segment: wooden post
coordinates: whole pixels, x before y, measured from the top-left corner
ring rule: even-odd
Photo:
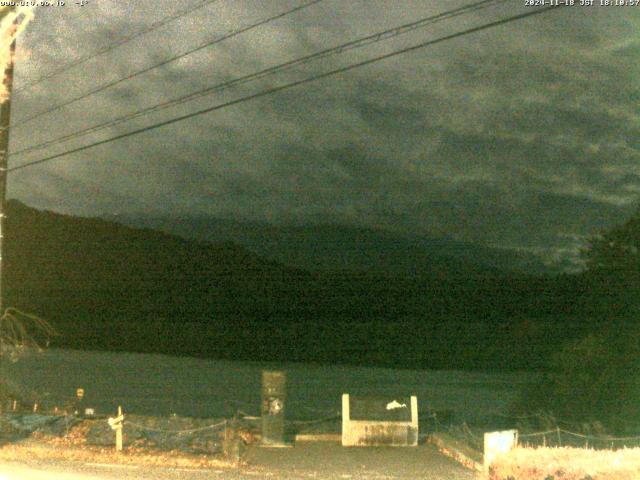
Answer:
[[[342,435],[341,440],[343,447],[346,444],[350,444],[350,441],[348,440],[350,433],[350,399],[349,394],[345,393],[342,396]]]
[[[123,451],[123,420],[122,407],[118,405],[118,419],[121,419],[116,425],[116,451]]]
[[[121,406],[118,406],[118,416],[115,418],[109,418],[108,423],[113,430],[115,430],[116,436],[116,451],[118,452],[122,451],[123,447],[123,427],[124,417]]]
[[[5,290],[3,281],[4,265],[4,260],[3,256],[4,250],[4,212],[7,184],[8,153],[11,104],[11,96],[13,84],[14,68],[14,61],[16,45],[15,39],[9,46],[8,62],[4,71],[4,84],[7,91],[7,97],[0,107],[0,315],[4,313],[5,303]],[[17,28],[17,18],[11,28]],[[8,32],[0,32],[0,34],[6,35]]]

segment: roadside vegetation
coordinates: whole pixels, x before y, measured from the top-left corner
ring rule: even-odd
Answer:
[[[583,324],[588,327],[582,336],[566,343],[564,347],[550,356],[548,369],[539,384],[524,392],[515,412],[521,414],[544,412],[547,418],[552,418],[568,427],[586,429],[599,425],[609,434],[640,435],[640,211],[633,218],[624,224],[594,239],[584,253],[588,269],[585,275],[589,288],[585,291]],[[543,428],[549,425],[536,425],[534,420],[530,426]]]
[[[619,480],[635,480],[640,478],[640,449],[627,449],[614,451],[608,450],[596,450],[572,448],[517,448],[508,453],[497,458],[490,470],[489,480]]]

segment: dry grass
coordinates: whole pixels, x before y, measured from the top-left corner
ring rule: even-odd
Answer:
[[[70,429],[68,435],[59,437],[36,432],[27,440],[6,444],[0,448],[0,460],[14,460],[18,458],[25,458],[41,460],[61,460],[79,462],[93,462],[144,465],[155,465],[169,467],[200,468],[218,468],[233,467],[232,463],[221,457],[214,457],[207,455],[192,455],[179,451],[155,451],[140,442],[127,447],[123,452],[116,452],[114,446],[109,448],[92,446],[87,444],[86,437],[89,427],[88,422],[83,422]]]
[[[498,457],[491,467],[490,480],[496,480],[636,480],[640,479],[640,448],[616,450],[596,450],[572,448],[517,448],[508,453]]]

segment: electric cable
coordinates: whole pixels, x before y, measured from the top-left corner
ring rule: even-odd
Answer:
[[[225,82],[208,87],[125,115],[75,132],[12,152],[8,156],[14,156],[41,149],[108,128],[145,115],[174,106],[233,87],[283,72],[318,59],[342,53],[355,48],[359,48],[409,32],[421,27],[504,2],[510,0],[485,0],[432,16],[426,17],[416,21],[341,44],[335,47],[330,48],[289,61]]]
[[[117,40],[109,44],[90,54],[83,56],[71,61],[59,68],[34,80],[24,80],[28,85],[14,90],[15,94],[29,89],[43,82],[59,75],[79,65],[83,64],[92,59],[105,54],[148,33],[149,33],[173,21],[183,17],[195,11],[220,0],[203,0],[193,6],[181,11],[168,16],[158,21],[151,24],[142,30],[131,35]]]
[[[193,48],[164,60],[160,62],[132,73],[128,75],[106,83],[94,89],[37,113],[33,115],[16,121],[17,126],[22,126],[40,117],[53,112],[101,92],[126,81],[131,80],[139,76],[183,58],[206,48],[214,45],[286,16],[323,1],[324,0],[313,0],[286,11],[269,17],[212,39]]]
[[[8,168],[6,172],[12,172],[48,162],[58,158],[82,151],[101,145],[159,128],[231,106],[286,90],[305,84],[342,73],[429,46],[502,25],[551,11],[560,8],[559,6],[548,6],[542,8],[487,23],[444,36],[362,61],[357,63],[342,67],[296,81],[261,91],[247,96],[166,120],[141,128],[56,154]]]

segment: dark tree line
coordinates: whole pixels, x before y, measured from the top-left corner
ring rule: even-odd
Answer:
[[[589,325],[583,320],[591,289],[585,276],[538,277],[454,262],[423,266],[415,276],[396,273],[312,272],[268,261],[238,245],[197,242],[149,230],[134,229],[103,220],[79,218],[34,210],[17,202],[8,203],[6,275],[7,304],[49,320],[60,335],[53,339],[53,346],[166,353],[217,358],[363,364],[409,368],[520,369],[545,369],[551,355],[567,342],[587,333]]]
[[[601,422],[610,431],[638,434],[640,429],[640,211],[635,216],[622,225],[593,239],[584,253],[588,269],[581,277],[584,286],[580,318],[584,325],[580,336],[570,341],[550,358],[548,373],[541,385],[536,385],[532,391],[525,392],[519,406],[520,410],[544,410],[557,418],[576,423]]]

